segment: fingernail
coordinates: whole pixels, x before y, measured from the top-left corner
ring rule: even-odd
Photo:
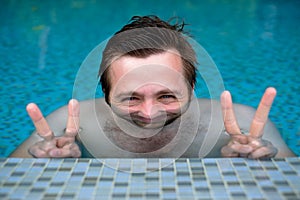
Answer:
[[[61,152],[58,150],[53,150],[49,152],[49,154],[51,157],[55,157],[60,155]]]
[[[252,142],[251,140],[251,145],[254,145],[255,147],[260,146],[260,142],[257,140],[253,140]]]

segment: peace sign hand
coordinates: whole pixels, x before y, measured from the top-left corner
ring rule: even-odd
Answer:
[[[55,137],[47,122],[43,116],[40,110],[36,104],[31,103],[27,105],[27,111],[33,122],[35,126],[37,132],[39,136],[43,138],[43,140],[36,143],[29,148],[29,153],[35,157],[54,157],[58,158],[67,157],[81,157],[81,152],[78,145],[75,142],[75,138],[78,133],[79,129],[79,105],[78,101],[74,100],[70,100],[68,107],[68,117],[66,129],[64,135],[59,137]]]
[[[268,119],[268,115],[274,99],[276,95],[276,90],[273,88],[268,88],[265,92],[258,107],[249,130],[249,134],[246,135],[242,133],[236,120],[232,104],[232,99],[230,93],[227,91],[223,92],[221,96],[221,103],[224,122],[226,132],[232,137],[229,143],[221,149],[222,157],[246,157],[255,159],[258,158],[268,158],[273,157],[277,154],[278,150],[269,141],[262,139],[264,127]]]

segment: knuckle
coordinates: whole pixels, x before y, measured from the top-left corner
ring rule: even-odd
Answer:
[[[73,157],[81,157],[81,151],[79,150],[77,151],[75,151],[73,155]]]
[[[272,146],[271,148],[266,146],[264,146],[260,148],[255,151],[251,154],[251,157],[255,159],[262,158],[269,158],[273,157],[277,154],[277,150],[276,148]]]
[[[221,150],[221,155],[224,156],[230,156],[233,152],[232,148],[228,145],[224,146]]]
[[[34,150],[30,150],[30,153],[35,157],[39,158],[48,157],[47,153],[39,149],[32,149]]]
[[[68,137],[76,137],[76,136],[78,133],[79,132],[75,129],[68,129],[68,127],[65,131],[65,136]]]
[[[79,149],[75,149],[77,150],[72,151],[72,157],[81,157],[81,151]]]
[[[223,147],[221,150],[221,155],[224,156],[227,154],[227,150],[226,147]]]

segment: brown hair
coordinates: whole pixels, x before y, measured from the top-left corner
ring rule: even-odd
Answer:
[[[123,56],[131,56],[141,58],[145,58],[152,55],[161,53],[171,49],[176,49],[179,53],[182,59],[183,65],[184,75],[188,84],[192,87],[194,87],[196,80],[196,68],[195,66],[197,62],[194,50],[185,38],[183,30],[185,23],[176,23],[172,25],[168,22],[162,20],[156,16],[135,16],[131,18],[130,23],[126,25],[111,38],[108,42],[103,52],[102,60],[99,71],[100,81],[105,97],[106,102],[109,104],[109,96],[111,88],[109,73],[109,67],[114,60]]]

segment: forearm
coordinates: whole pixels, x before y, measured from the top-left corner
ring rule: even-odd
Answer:
[[[34,133],[19,146],[9,155],[9,157],[13,157],[26,158],[33,158],[33,156],[28,151],[31,146],[36,142],[40,140],[40,138]]]

